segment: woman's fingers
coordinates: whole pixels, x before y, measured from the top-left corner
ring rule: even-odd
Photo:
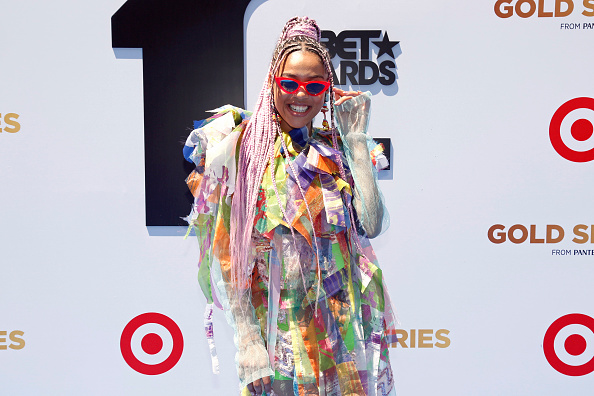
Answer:
[[[350,99],[359,95],[363,93],[360,91],[345,91],[341,89],[337,88],[334,88],[335,104],[335,105],[339,105]]]
[[[265,377],[262,379],[263,383],[264,389],[267,395],[271,395],[272,391],[272,386],[271,381],[269,377]]]
[[[336,100],[334,104],[337,106],[342,104],[343,103],[350,98],[343,98],[345,97],[341,98],[337,100]]]
[[[253,384],[256,395],[260,396],[261,394],[262,396],[262,390],[261,381],[258,379],[254,381]]]
[[[335,101],[335,105],[339,105],[347,101],[348,100],[352,99],[352,96],[342,96],[337,100]]]
[[[361,94],[363,92],[361,91],[345,91],[341,89],[334,87],[333,90],[335,97],[339,97],[347,95],[348,96],[357,96]]]
[[[270,377],[263,377],[265,378],[255,380],[255,381],[247,385],[248,391],[253,395],[262,396],[262,386],[267,396],[272,394],[272,385]]]

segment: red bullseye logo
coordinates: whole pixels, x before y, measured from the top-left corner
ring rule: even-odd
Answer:
[[[181,331],[175,322],[167,316],[157,313],[145,313],[133,318],[125,327],[120,338],[120,346],[122,355],[127,364],[137,372],[147,375],[157,375],[165,373],[175,366],[181,357],[183,350],[183,337]]]
[[[588,162],[594,160],[594,148],[582,151],[570,147],[564,141],[562,137],[562,123],[569,114],[577,110],[588,109],[594,111],[594,98],[580,97],[568,101],[558,108],[551,120],[549,128],[549,133],[551,142],[555,150],[564,158],[570,161],[577,162]],[[573,121],[569,129],[571,137],[565,136],[568,142],[574,139],[577,144],[588,141],[594,133],[594,127],[591,121],[586,118],[580,118]],[[590,115],[590,119],[594,119],[594,116]]]
[[[566,315],[553,322],[546,332],[543,343],[543,347],[545,356],[550,365],[556,370],[561,373],[570,376],[582,376],[590,373],[594,371],[594,356],[586,362],[583,358],[589,357],[585,353],[588,348],[588,343],[582,334],[574,333],[567,335],[563,344],[557,343],[557,349],[555,346],[556,341],[562,341],[561,333],[566,332],[568,328],[570,333],[575,329],[577,324],[577,329],[582,328],[588,329],[594,335],[594,318],[586,315],[573,313]],[[563,361],[559,355],[565,355],[570,358],[580,358],[584,362],[573,365]]]

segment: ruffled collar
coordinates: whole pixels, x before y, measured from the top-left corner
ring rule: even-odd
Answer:
[[[290,136],[294,143],[298,144],[300,147],[304,148],[310,138],[309,130],[307,126],[305,126],[301,128],[295,128],[288,132]]]
[[[315,132],[310,135],[309,128],[305,126],[301,128],[295,128],[288,132],[282,131],[282,136],[289,151],[290,155],[295,156],[297,155],[306,148]],[[284,148],[280,145],[280,150],[276,153],[284,156]],[[280,141],[276,141],[279,143],[280,144]]]

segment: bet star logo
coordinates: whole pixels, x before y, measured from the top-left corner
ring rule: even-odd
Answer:
[[[400,41],[390,41],[388,35],[387,31],[383,37],[384,38],[380,41],[373,41],[373,45],[374,43],[379,49],[379,51],[377,55],[378,58],[382,56],[384,54],[388,54],[392,59],[396,59],[395,58],[393,51],[393,47],[400,43],[398,42]]]
[[[337,35],[332,31],[322,31],[322,41],[327,47],[333,60],[333,76],[339,86],[348,85],[352,86],[359,85],[371,85],[377,82],[384,86],[390,86],[396,83],[396,71],[395,58],[399,55],[399,51],[394,52],[395,47],[399,44],[399,41],[391,41],[387,31],[375,30],[350,30],[342,31]],[[374,47],[377,53],[373,57]]]

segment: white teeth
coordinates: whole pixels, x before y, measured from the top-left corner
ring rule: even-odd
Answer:
[[[289,107],[290,107],[292,111],[300,113],[307,111],[308,107],[309,106],[301,106],[290,104]]]

